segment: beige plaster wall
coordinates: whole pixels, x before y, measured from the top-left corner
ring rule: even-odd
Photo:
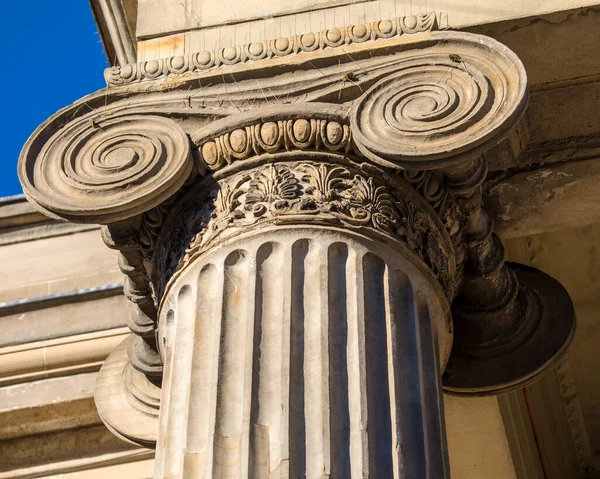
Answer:
[[[117,264],[117,253],[106,248],[101,239],[99,229],[76,234],[47,238],[38,240],[0,246],[0,302],[11,301],[115,283],[122,282],[122,277]]]
[[[470,2],[458,2],[454,0],[373,0],[367,1],[345,0],[296,0],[283,2],[276,0],[256,0],[252,2],[240,0],[223,0],[216,9],[214,2],[207,0],[139,0],[137,21],[138,61],[145,61],[192,52],[227,47],[332,28],[436,11],[441,28],[462,29],[479,25],[542,15],[563,11],[598,5],[598,0],[514,0],[503,2],[492,0],[477,0]]]
[[[498,402],[497,397],[467,398],[445,395],[444,399],[451,472],[451,477],[459,479],[517,479]]]

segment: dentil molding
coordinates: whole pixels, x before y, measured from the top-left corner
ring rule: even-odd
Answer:
[[[334,28],[317,32],[310,32],[289,37],[283,37],[208,51],[197,52],[138,63],[130,63],[106,69],[104,74],[107,85],[112,86],[129,84],[133,82],[163,78],[169,75],[179,75],[208,70],[222,66],[241,64],[279,57],[283,57],[333,48],[340,48],[355,43],[359,44],[367,42],[436,30],[437,26],[436,12],[402,17],[363,24],[350,25],[344,28]]]

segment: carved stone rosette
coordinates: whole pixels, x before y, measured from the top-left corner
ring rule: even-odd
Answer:
[[[484,152],[504,137],[522,115],[527,101],[526,75],[516,55],[487,37],[453,32],[414,33],[399,21],[368,27],[392,35],[371,35],[369,43],[348,40],[345,48],[327,44],[319,58],[306,51],[294,51],[294,73],[283,63],[268,69],[270,79],[262,84],[254,76],[271,56],[252,58],[252,69],[232,87],[226,76],[227,62],[214,63],[201,74],[210,77],[210,87],[184,75],[169,93],[146,78],[142,90],[135,85],[113,87],[53,116],[27,141],[18,171],[26,194],[44,212],[66,220],[102,223],[105,244],[120,251],[119,264],[126,276],[125,293],[130,300],[129,323],[134,334],[109,357],[98,376],[96,399],[99,413],[111,430],[127,440],[157,448],[155,477],[448,477],[441,386],[456,394],[490,394],[518,388],[539,375],[567,348],[574,325],[572,305],[562,286],[539,271],[504,263],[502,245],[482,204],[480,186],[487,173]],[[344,38],[356,31],[348,26]]]

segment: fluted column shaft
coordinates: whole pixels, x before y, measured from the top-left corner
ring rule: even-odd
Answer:
[[[158,331],[165,366],[155,477],[183,478],[228,477],[447,478],[447,456],[445,447],[441,393],[440,354],[446,356],[448,344],[447,319],[440,296],[429,280],[411,260],[380,242],[337,229],[301,227],[267,231],[227,245],[203,255],[188,265],[165,293]]]
[[[442,478],[447,476],[439,375],[444,371],[444,388],[458,394],[493,394],[511,390],[533,381],[564,353],[572,337],[575,322],[572,302],[561,284],[529,266],[504,265],[502,247],[482,206],[479,187],[486,170],[476,159],[503,140],[522,117],[527,101],[527,76],[516,54],[490,38],[463,32],[414,33],[435,29],[435,15],[366,24],[254,44],[123,67],[110,84],[141,83],[97,92],[46,120],[25,144],[19,162],[19,177],[28,198],[47,216],[103,226],[105,244],[119,250],[129,308],[129,324],[135,334],[112,353],[99,373],[95,397],[100,417],[119,437],[157,449],[156,477],[365,477]],[[452,357],[446,368],[452,337],[448,301],[453,301],[456,337]]]

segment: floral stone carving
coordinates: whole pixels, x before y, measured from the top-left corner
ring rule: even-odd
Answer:
[[[346,160],[346,164],[307,162],[269,163],[203,186],[192,186],[185,199],[181,199],[181,207],[173,209],[163,228],[165,233],[158,239],[154,257],[156,278],[169,278],[195,257],[220,242],[258,226],[273,225],[312,224],[327,225],[372,231],[401,243],[418,256],[438,279],[450,299],[454,293],[455,266],[453,246],[446,230],[434,211],[410,186],[399,178],[386,182],[374,170],[367,176]],[[156,288],[160,297],[165,288],[163,280]],[[184,225],[180,220],[181,216],[189,219]]]

